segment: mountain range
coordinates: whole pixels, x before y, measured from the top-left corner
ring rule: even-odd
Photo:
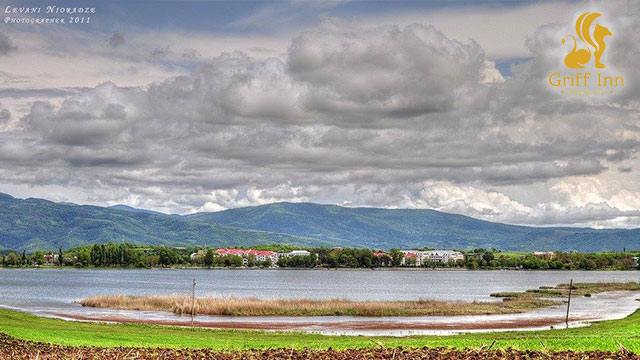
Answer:
[[[640,249],[640,229],[602,229],[563,227],[532,227],[497,223],[426,209],[355,208],[311,203],[279,203],[186,215],[173,215],[121,205],[106,207],[60,203],[35,198],[19,199],[0,192],[0,249],[26,250],[67,248],[95,243],[118,242],[174,246],[248,246],[262,244],[288,244],[302,246],[326,246],[363,247],[380,249],[399,248],[445,248],[449,249],[490,248],[515,251],[544,251],[553,250],[600,251],[630,249]]]

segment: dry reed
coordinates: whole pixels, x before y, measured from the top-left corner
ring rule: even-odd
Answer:
[[[304,299],[269,299],[226,297],[212,297],[196,298],[194,314],[240,316],[334,316],[338,315],[355,316],[443,316],[516,313],[529,309],[551,305],[557,302],[530,296],[511,301],[499,302],[472,302],[427,300],[405,301],[353,301],[341,299],[314,300]],[[191,296],[182,295],[144,296],[113,295],[91,297],[80,301],[83,306],[101,308],[156,311],[168,311],[181,315],[190,315],[192,310]]]

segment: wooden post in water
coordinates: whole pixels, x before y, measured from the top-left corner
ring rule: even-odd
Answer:
[[[573,281],[572,279],[570,280],[569,289],[568,299],[567,308],[565,321],[566,325],[566,328],[568,328],[568,324],[569,316],[570,306],[572,291],[572,285]]]
[[[191,325],[192,327],[194,326],[194,322],[195,304],[195,294],[196,282],[194,277],[193,281],[192,292],[192,297],[191,316]]]

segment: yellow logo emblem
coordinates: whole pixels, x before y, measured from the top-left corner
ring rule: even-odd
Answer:
[[[598,23],[593,26],[594,21],[603,14],[597,12],[585,12],[578,17],[575,26],[576,34],[580,40],[581,45],[578,49],[578,39],[573,35],[565,36],[562,40],[563,46],[566,42],[567,38],[573,39],[573,46],[571,50],[564,58],[564,63],[568,68],[575,69],[580,69],[590,62],[593,54],[595,68],[604,69],[605,65],[602,61],[602,56],[606,48],[605,37],[613,35],[611,31],[606,27]]]

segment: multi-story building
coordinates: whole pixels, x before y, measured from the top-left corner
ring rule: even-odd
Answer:
[[[293,250],[293,251],[286,253],[278,253],[278,255],[280,258],[284,257],[303,256],[307,256],[312,254],[308,251],[304,250]]]
[[[253,256],[256,261],[260,262],[264,262],[270,260],[272,264],[276,264],[278,260],[278,253],[271,251],[264,250],[244,249],[232,249],[222,248],[216,250],[217,255],[222,256],[232,255],[239,256],[243,258],[243,264],[247,266],[249,257]]]
[[[424,251],[404,250],[402,251],[405,255],[401,264],[405,265],[411,262],[412,263],[415,258],[415,266],[421,266],[425,264],[432,263],[436,263],[443,264],[464,260],[464,256],[461,252],[450,250],[430,250]],[[405,261],[406,258],[409,261]]]

